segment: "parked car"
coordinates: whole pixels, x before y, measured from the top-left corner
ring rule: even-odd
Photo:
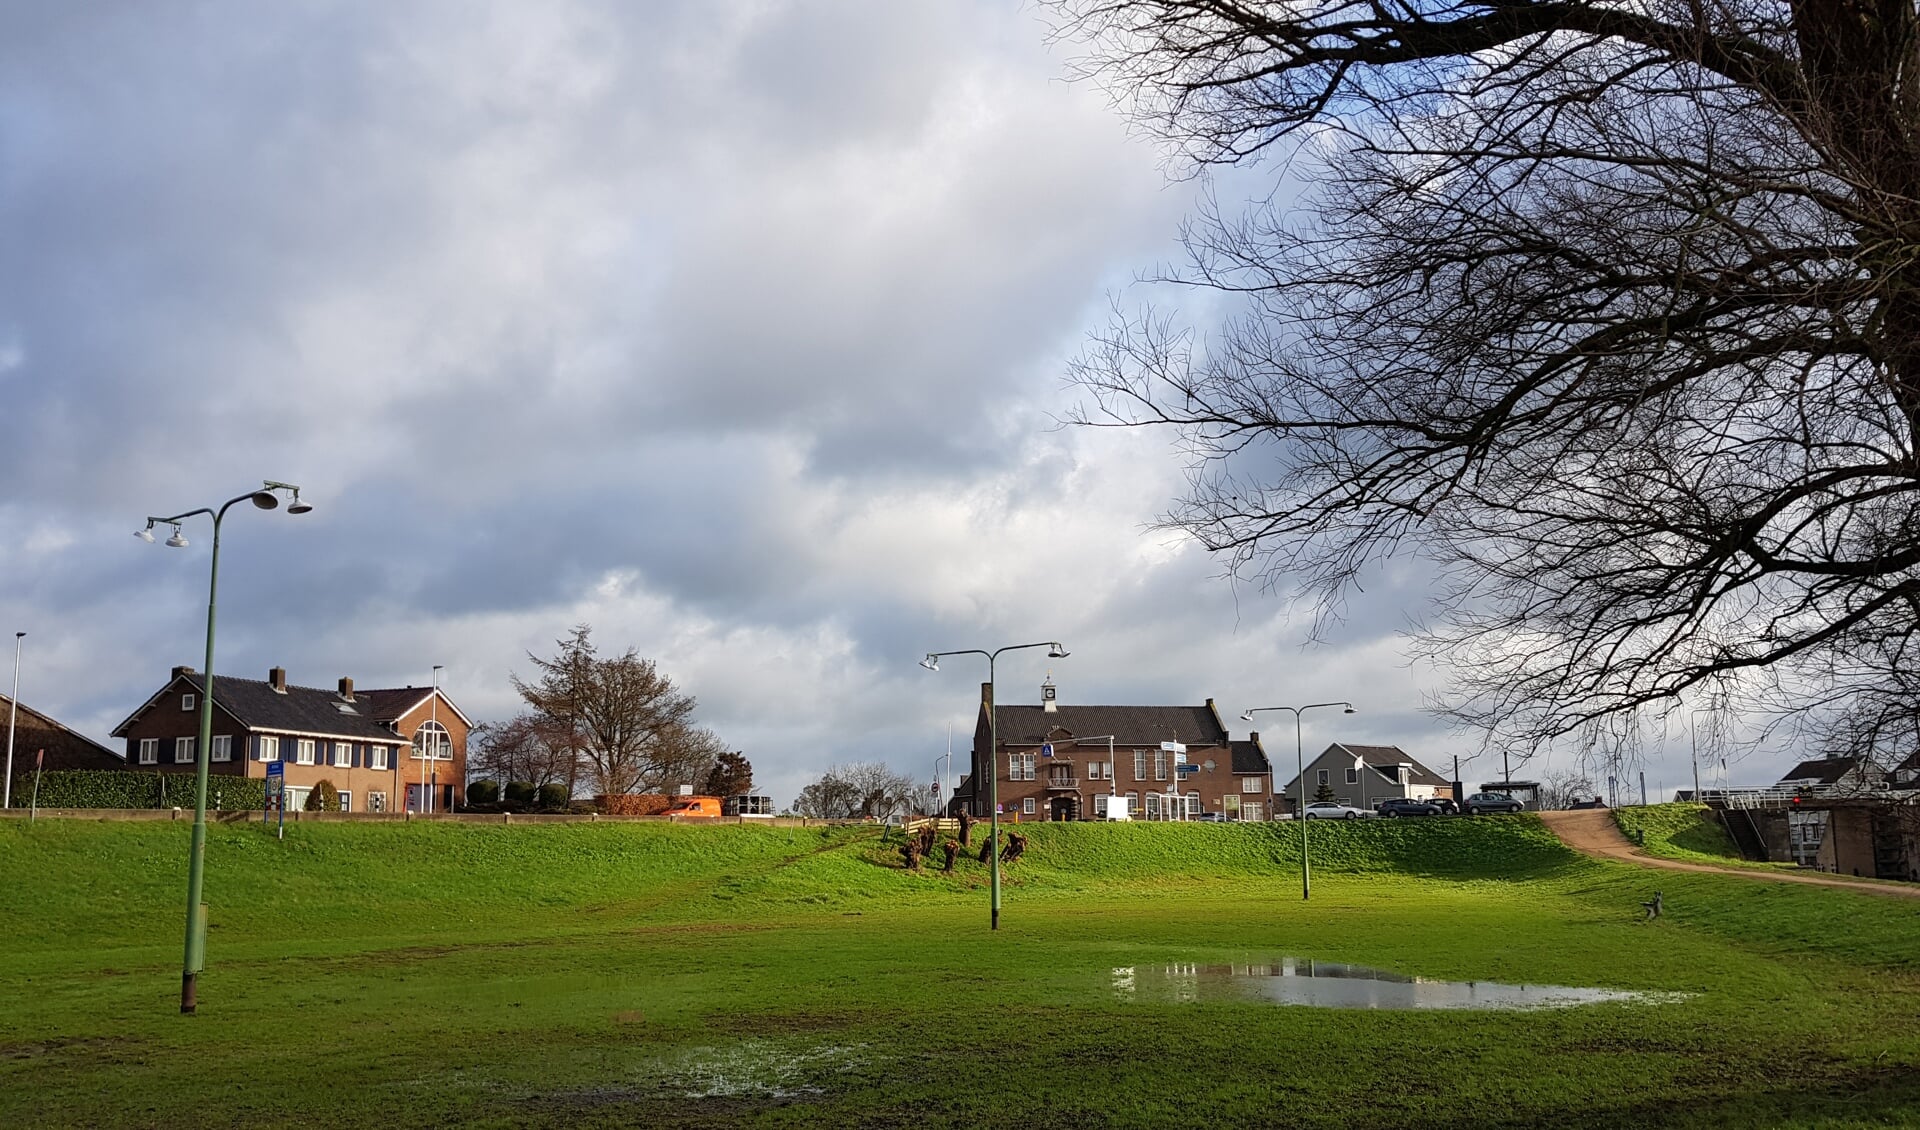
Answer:
[[[1437,797],[1427,802],[1439,808],[1442,814],[1449,815],[1458,814],[1460,810],[1459,805],[1450,797]]]
[[[1230,818],[1223,813],[1209,812],[1204,812],[1192,818],[1196,822],[1209,822],[1213,823],[1230,822]]]
[[[1464,807],[1469,816],[1487,813],[1517,813],[1523,811],[1524,805],[1518,800],[1506,794],[1490,793],[1479,793],[1468,796]]]
[[[1603,798],[1596,796],[1590,800],[1582,799],[1573,801],[1569,806],[1569,810],[1589,810],[1606,808]]]
[[[1407,798],[1389,798],[1380,802],[1376,810],[1381,817],[1411,817],[1440,815],[1443,810],[1438,804],[1429,801]]]
[[[1373,812],[1337,802],[1314,802],[1307,805],[1302,814],[1302,819],[1352,819],[1374,816]]]

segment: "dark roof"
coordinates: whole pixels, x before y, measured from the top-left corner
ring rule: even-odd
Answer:
[[[1402,763],[1410,766],[1409,777],[1410,783],[1428,786],[1450,786],[1450,782],[1419,762],[1397,746],[1379,746],[1348,743],[1334,743],[1350,755],[1361,758],[1363,763],[1389,782],[1398,783],[1397,769]]]
[[[1231,742],[1231,752],[1232,772],[1239,774],[1265,774],[1271,772],[1271,767],[1265,754],[1255,742],[1248,740],[1236,740]]]
[[[1164,741],[1177,741],[1188,745],[1226,746],[1228,737],[1211,706],[1060,706],[1051,714],[1038,705],[1001,705],[997,711],[998,739],[1005,744],[1036,744],[1061,737],[1092,737],[1113,734],[1115,747],[1157,746]]]
[[[8,696],[0,695],[0,718],[11,716],[16,748],[14,763],[15,772],[33,769],[36,753],[45,749],[47,769],[88,768],[117,768],[124,765],[124,756],[23,703],[13,703]]]
[[[1801,781],[1812,780],[1827,784],[1836,783],[1849,772],[1860,766],[1860,759],[1856,757],[1833,757],[1803,761],[1782,777],[1781,781]]]
[[[352,703],[333,690],[289,685],[283,695],[268,682],[215,675],[214,704],[249,729],[286,731],[342,738],[392,742],[400,738],[389,724],[407,709],[431,694],[431,690],[395,689],[356,691]],[[200,691],[204,684],[198,673],[181,673],[114,731],[119,736],[137,717],[178,683]]]

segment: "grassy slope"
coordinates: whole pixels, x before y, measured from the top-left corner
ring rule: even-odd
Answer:
[[[1737,847],[1705,805],[1683,802],[1615,809],[1612,814],[1617,825],[1632,839],[1637,831],[1643,838],[1643,845],[1648,854],[1671,859],[1768,870],[1793,869],[1793,865],[1751,861],[1745,860]]]
[[[200,1017],[175,1016],[186,828],[168,824],[0,823],[0,858],[16,881],[0,888],[0,983],[24,988],[0,1023],[0,1125],[398,1122],[1027,1125],[1446,1125],[1463,1109],[1504,1125],[1865,1125],[1913,1121],[1920,935],[1905,901],[1593,863],[1574,856],[1528,817],[1314,826],[1315,898],[1301,902],[1294,826],[1028,825],[1029,856],[1007,870],[1005,929],[985,931],[985,868],[969,860],[956,875],[911,875],[870,831],[599,825],[529,828],[316,824],[273,842],[254,828],[215,827],[208,862],[215,927]],[[1360,962],[1426,975],[1696,992],[1685,1003],[1530,1014],[1334,1013],[1217,1001],[1180,1002],[1116,991],[1120,969],[1143,988],[1180,963],[1267,961],[1285,954]],[[1646,926],[1634,907],[1656,885],[1665,890],[1669,917]]]

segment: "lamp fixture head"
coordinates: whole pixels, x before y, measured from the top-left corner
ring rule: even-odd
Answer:
[[[155,540],[152,531],[152,522],[149,522],[146,528],[136,531],[134,536],[147,543],[152,544]]]
[[[269,490],[262,489],[253,493],[249,498],[257,508],[264,510],[276,509],[279,505],[279,498]]]
[[[1240,714],[1240,720],[1250,723],[1254,721],[1254,712],[1250,709]]]
[[[188,546],[189,542],[184,536],[180,527],[175,525],[173,534],[165,543],[167,546],[175,548],[184,548]]]
[[[311,504],[303,501],[300,497],[298,488],[294,488],[292,500],[288,507],[288,513],[297,515],[309,513],[314,509]]]
[[[1053,641],[1047,654],[1049,658],[1062,658],[1067,657],[1071,654],[1064,649],[1059,642]]]
[[[921,666],[931,671],[937,672],[939,670],[938,663],[938,656],[934,653],[928,653],[920,662]]]
[[[1351,705],[1347,705],[1344,711],[1345,714],[1353,714],[1357,712]]]

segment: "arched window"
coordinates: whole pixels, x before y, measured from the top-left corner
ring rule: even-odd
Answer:
[[[436,721],[428,721],[421,724],[416,730],[412,739],[412,758],[417,759],[430,758],[434,760],[452,760],[450,733]]]

